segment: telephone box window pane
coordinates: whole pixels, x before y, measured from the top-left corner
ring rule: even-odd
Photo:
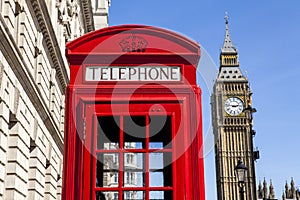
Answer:
[[[120,133],[120,127],[119,129],[120,121],[120,117],[118,116],[101,116],[99,117],[98,118],[98,126],[97,145],[97,149],[118,149],[119,147]]]
[[[170,153],[150,153],[149,156],[149,173],[150,185],[151,187],[166,186],[172,186],[172,154]]]
[[[144,179],[145,181],[145,173],[141,172],[137,172],[128,171],[124,172],[124,187],[143,187],[145,182]]]
[[[125,191],[123,194],[124,198],[122,199],[127,200],[144,200],[145,198],[145,192],[143,191]]]
[[[150,191],[149,197],[150,195],[150,200],[169,200],[173,199],[173,196],[172,191]]]
[[[157,172],[150,172],[149,177],[150,175],[150,187],[163,187],[164,185],[163,172],[159,172],[159,171]]]
[[[141,149],[145,148],[146,128],[146,117],[144,116],[124,116],[124,125],[123,129],[124,133],[124,148],[127,149]]]
[[[150,169],[163,169],[164,167],[169,165],[172,164],[172,154],[170,153],[160,153],[154,152],[156,153],[150,153],[149,156],[149,163]]]
[[[99,153],[97,156],[96,175],[96,186],[99,187],[118,187],[119,183],[119,154],[117,153]]]
[[[114,191],[109,191],[105,192],[96,192],[96,200],[119,200],[119,193]]]
[[[161,142],[150,142],[149,144],[149,148],[152,149],[163,149],[163,143]]]
[[[143,153],[124,153],[124,166],[123,185],[126,187],[141,187],[145,186],[145,154]]]
[[[151,149],[155,149],[172,148],[172,143],[171,145],[172,137],[172,133],[171,116],[150,116],[150,137],[149,142],[150,140],[149,147]]]

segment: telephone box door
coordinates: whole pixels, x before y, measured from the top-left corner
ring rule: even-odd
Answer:
[[[84,199],[100,200],[105,199],[116,200],[121,199],[125,200],[138,199],[184,199],[184,193],[182,184],[184,184],[183,165],[184,161],[180,154],[183,141],[185,140],[183,133],[183,115],[180,103],[171,103],[159,105],[143,103],[123,104],[106,104],[86,105],[86,134],[84,160]]]

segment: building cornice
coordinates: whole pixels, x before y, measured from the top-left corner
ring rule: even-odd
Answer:
[[[50,18],[47,6],[44,0],[30,0],[39,25],[45,41],[51,57],[55,70],[60,82],[59,86],[62,91],[63,94],[65,90],[68,83],[69,83],[69,79],[67,71],[67,65],[66,67],[63,61],[63,57],[61,53],[60,48],[57,41],[55,32],[52,25],[51,20],[45,20]]]
[[[91,0],[79,0],[83,18],[84,32],[87,33],[95,30],[93,16],[93,14]]]

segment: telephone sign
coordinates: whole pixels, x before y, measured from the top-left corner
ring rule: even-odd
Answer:
[[[181,76],[180,67],[176,66],[120,66],[86,66],[85,80],[88,81],[154,81],[181,81]]]

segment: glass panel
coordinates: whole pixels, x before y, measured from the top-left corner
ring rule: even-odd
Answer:
[[[125,191],[123,194],[124,197],[122,198],[125,200],[144,200],[145,198],[145,192],[143,191]]]
[[[150,200],[169,200],[173,199],[172,191],[150,191]]]
[[[149,144],[149,148],[152,149],[163,149],[164,148],[163,143],[164,142],[150,142]]]
[[[150,153],[149,156],[149,171],[150,187],[161,186],[159,187],[168,186],[172,186],[172,154],[170,153]]]
[[[149,173],[150,179],[150,187],[163,187],[164,185],[164,183],[163,172],[151,172]]]
[[[110,191],[102,192],[98,191],[100,192],[96,192],[96,200],[119,200],[119,193],[114,191]]]
[[[124,128],[123,126],[124,134],[124,148],[127,149],[140,149],[145,148],[146,128],[146,117],[144,116],[124,116]]]
[[[150,130],[149,137],[150,135],[149,144],[149,148],[151,149],[155,149],[172,148],[172,144],[171,143],[172,139],[172,135],[171,116],[150,116]]]
[[[99,153],[97,156],[96,176],[96,186],[99,187],[118,187],[119,171],[119,154],[117,153]]]
[[[120,130],[119,126],[120,122],[120,117],[118,116],[102,116],[98,117],[98,128],[97,145],[97,149],[118,149],[119,147]]]
[[[123,184],[126,187],[143,187],[145,184],[145,154],[141,153],[124,153],[124,172],[123,179],[124,177]]]
[[[156,152],[154,153],[150,153],[149,156],[149,165],[150,169],[162,169],[167,166],[171,164],[172,164],[172,154],[168,152],[166,153],[160,153]]]

